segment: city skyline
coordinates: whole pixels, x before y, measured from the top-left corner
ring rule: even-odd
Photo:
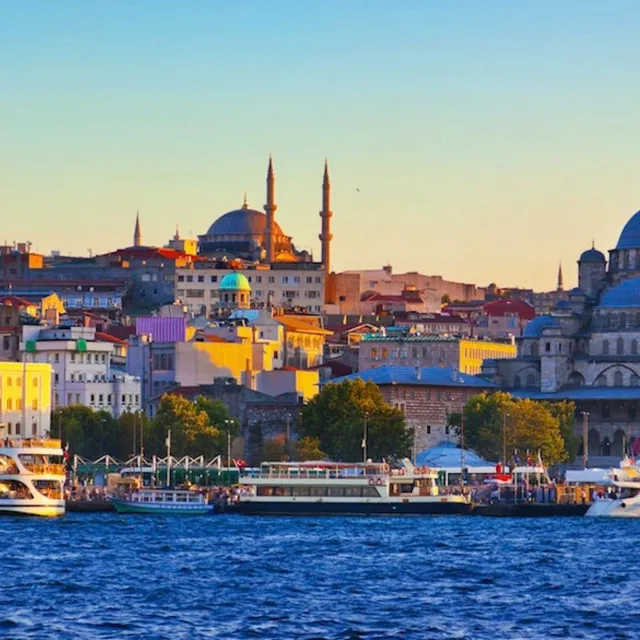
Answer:
[[[163,245],[180,225],[182,236],[203,234],[217,217],[240,206],[247,190],[249,206],[261,210],[265,201],[265,172],[269,153],[273,154],[277,181],[277,220],[299,248],[310,249],[318,260],[323,159],[328,158],[332,185],[333,264],[336,270],[378,268],[390,262],[395,270],[438,274],[455,281],[554,289],[558,263],[562,261],[566,288],[576,284],[575,260],[593,241],[603,253],[615,246],[619,231],[639,207],[636,112],[640,96],[633,83],[636,64],[635,29],[640,12],[634,2],[619,2],[613,9],[594,2],[581,2],[579,14],[568,4],[545,11],[541,5],[488,2],[463,8],[409,1],[393,6],[380,2],[297,4],[291,2],[227,4],[156,2],[152,13],[142,4],[8,2],[0,8],[0,53],[7,64],[0,74],[6,93],[0,105],[5,152],[0,161],[5,184],[0,192],[7,241],[31,241],[40,252],[102,253],[131,243],[136,210],[140,211],[143,243]]]

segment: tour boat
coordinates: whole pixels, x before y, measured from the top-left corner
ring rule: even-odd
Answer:
[[[595,500],[586,512],[585,516],[592,517],[640,518],[640,470],[634,460],[625,458],[618,469],[612,469],[607,475],[608,482],[602,483],[613,485],[615,494],[614,498],[603,498]]]
[[[391,468],[387,463],[279,462],[266,462],[256,469],[242,469],[239,482],[241,486],[233,509],[239,513],[273,515],[350,515],[453,514],[466,513],[471,510],[471,504],[464,495],[442,494],[437,484],[438,468],[416,467],[406,458],[400,468]]]
[[[121,513],[157,514],[172,515],[202,515],[214,513],[215,504],[209,503],[206,496],[194,491],[185,490],[164,489],[141,489],[133,491],[126,498],[112,498],[111,500],[116,510]]]
[[[64,454],[60,440],[38,439],[3,438],[0,442],[0,514],[30,515],[51,517],[65,515],[65,504],[63,490],[65,478],[65,466],[62,462]]]

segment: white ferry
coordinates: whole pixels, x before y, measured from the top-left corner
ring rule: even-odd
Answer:
[[[125,513],[153,514],[164,515],[203,515],[213,513],[215,505],[208,502],[207,497],[200,493],[194,491],[169,489],[141,489],[133,491],[126,498],[111,498],[115,508],[118,512]]]
[[[0,514],[12,514],[46,516],[62,516],[65,512],[65,504],[63,492],[65,477],[65,466],[62,462],[63,452],[60,440],[42,439],[23,439],[7,437],[0,439]]]
[[[358,464],[317,462],[289,463],[283,462],[266,462],[257,469],[246,469],[241,472],[240,481],[241,488],[233,509],[241,513],[273,515],[310,515],[439,514],[453,514],[466,513],[471,510],[471,503],[464,495],[442,494],[437,484],[438,468],[416,467],[406,458],[400,468],[391,468],[387,463],[362,463]]]

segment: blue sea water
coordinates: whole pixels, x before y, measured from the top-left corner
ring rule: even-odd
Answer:
[[[473,517],[355,518],[255,518],[239,516],[176,517],[105,514],[70,514],[60,520],[0,518],[0,637],[10,639],[150,639],[197,640],[201,638],[327,639],[440,638],[494,639],[581,638],[640,638],[640,581],[635,549],[640,533],[640,522],[575,518],[499,519]]]

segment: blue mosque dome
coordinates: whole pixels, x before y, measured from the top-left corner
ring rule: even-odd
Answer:
[[[251,292],[251,287],[247,278],[242,274],[234,271],[224,276],[220,283],[219,291],[244,291]]]
[[[640,248],[640,210],[632,216],[623,229],[615,249]]]
[[[207,235],[212,236],[237,235],[254,236],[263,236],[266,226],[266,214],[262,212],[243,206],[242,208],[228,212],[223,215],[213,222],[207,231]],[[284,235],[278,223],[274,221],[274,233],[277,235]]]
[[[603,295],[599,307],[640,308],[640,278],[634,278],[625,281],[610,289]]]
[[[539,338],[542,334],[542,330],[549,328],[558,328],[561,326],[557,319],[549,315],[540,315],[535,318],[526,325],[523,332],[523,338]]]
[[[603,263],[607,261],[603,253],[592,247],[592,248],[583,252],[580,257],[579,262],[582,263]]]

